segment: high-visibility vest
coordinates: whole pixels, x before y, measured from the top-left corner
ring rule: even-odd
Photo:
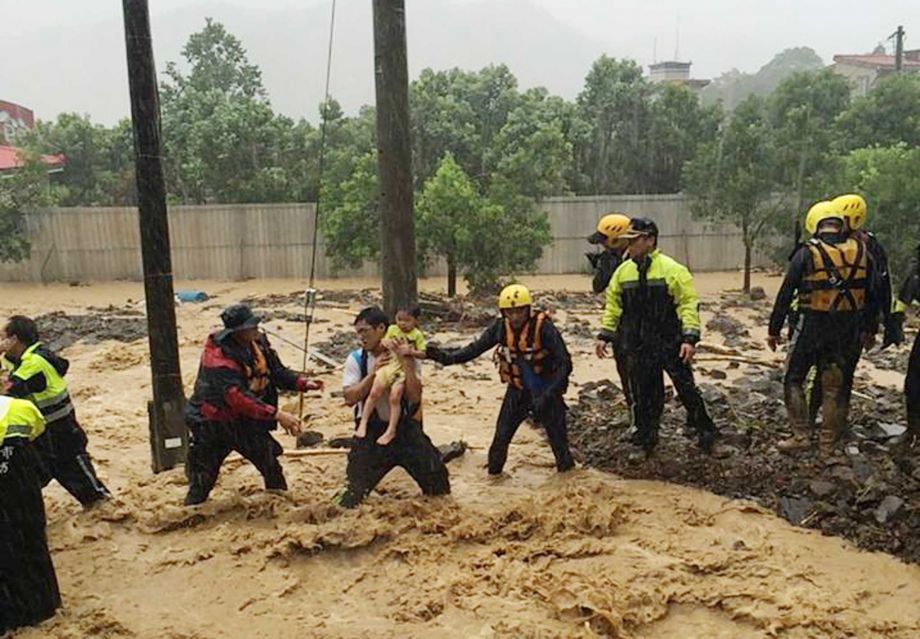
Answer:
[[[868,284],[868,255],[864,244],[853,239],[837,244],[830,244],[817,239],[812,239],[806,245],[810,251],[813,269],[803,279],[803,284],[799,292],[799,300],[800,308],[820,312],[857,312],[865,307]]]
[[[27,380],[39,373],[43,374],[46,381],[46,388],[41,392],[30,394],[28,399],[39,408],[47,423],[51,423],[67,416],[72,413],[74,409],[68,390],[67,383],[51,363],[37,352],[42,343],[32,344],[22,355],[19,364],[12,369],[11,373],[13,377]]]
[[[496,349],[495,358],[498,364],[499,374],[502,381],[519,389],[524,389],[524,377],[519,365],[519,359],[527,362],[537,376],[544,371],[545,360],[549,353],[542,345],[542,329],[547,315],[540,311],[522,327],[520,334],[516,334],[508,319],[504,319],[503,336],[503,343]]]
[[[45,420],[35,405],[31,401],[5,396],[0,396],[0,442],[11,437],[20,437],[33,440],[45,430]]]

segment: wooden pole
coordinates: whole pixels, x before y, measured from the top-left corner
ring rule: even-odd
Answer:
[[[417,285],[409,114],[405,4],[404,0],[373,0],[378,160],[381,233],[381,256],[384,309],[392,319],[398,307],[417,300]]]
[[[160,123],[157,84],[150,29],[149,13],[147,0],[123,0],[123,8],[136,165],[136,178],[153,392],[153,399],[148,406],[153,471],[158,472],[169,469],[185,461],[187,431],[184,420],[185,400],[179,361],[165,184],[160,155]]]

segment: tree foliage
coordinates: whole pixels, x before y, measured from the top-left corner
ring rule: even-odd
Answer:
[[[905,74],[884,78],[869,95],[851,101],[847,81],[827,70],[812,49],[787,49],[753,75],[732,72],[717,79],[700,96],[683,86],[649,83],[637,62],[601,56],[593,63],[575,100],[560,99],[540,87],[522,90],[508,66],[492,64],[478,71],[424,69],[410,87],[410,122],[421,260],[450,256],[456,271],[476,287],[490,286],[504,273],[533,266],[550,235],[539,201],[558,194],[689,193],[698,217],[741,225],[748,256],[769,227],[789,232],[811,202],[848,190],[859,190],[870,200],[870,217],[898,257],[904,254],[896,224],[909,228],[908,211],[915,211],[916,149],[920,144],[920,76]],[[249,60],[242,42],[210,18],[182,49],[182,63],[169,63],[160,89],[166,178],[170,201],[180,203],[317,201],[322,127],[303,119],[296,121],[274,113],[257,66]],[[371,105],[348,115],[333,98],[318,107],[326,128],[321,223],[328,254],[336,268],[355,266],[379,256],[375,112]],[[135,197],[131,127],[127,120],[106,128],[79,114],[62,114],[55,121],[43,122],[15,142],[33,154],[64,153],[68,167],[51,182],[55,198],[63,205],[133,204]],[[7,214],[7,223],[18,224],[16,214]]]
[[[45,207],[55,204],[54,196],[49,186],[47,169],[35,155],[26,158],[24,166],[10,173],[0,176],[0,262],[17,262],[27,259],[31,253],[27,225],[27,216]]]
[[[718,140],[704,145],[697,156],[685,165],[685,176],[694,214],[704,219],[735,225],[741,228],[745,251],[744,291],[750,290],[750,269],[753,248],[777,210],[773,195],[775,182],[773,178],[777,154],[772,142],[766,103],[762,98],[751,95],[739,105],[723,128]]]

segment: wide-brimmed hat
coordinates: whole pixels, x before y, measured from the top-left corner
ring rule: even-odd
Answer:
[[[224,325],[224,329],[217,334],[217,339],[221,339],[234,332],[241,330],[257,327],[263,318],[254,314],[250,307],[244,304],[235,304],[228,307],[221,313],[220,317]]]

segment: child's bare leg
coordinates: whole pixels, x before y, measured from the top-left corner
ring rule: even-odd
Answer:
[[[389,401],[390,415],[387,429],[377,440],[378,445],[387,445],[394,439],[397,433],[397,427],[401,414],[401,403],[404,387],[404,383],[400,382],[393,385],[390,391]]]
[[[364,403],[361,419],[357,430],[355,434],[356,438],[364,438],[367,433],[367,427],[370,416],[374,410],[377,402],[387,391],[387,386],[383,380],[375,377],[372,387]]]

